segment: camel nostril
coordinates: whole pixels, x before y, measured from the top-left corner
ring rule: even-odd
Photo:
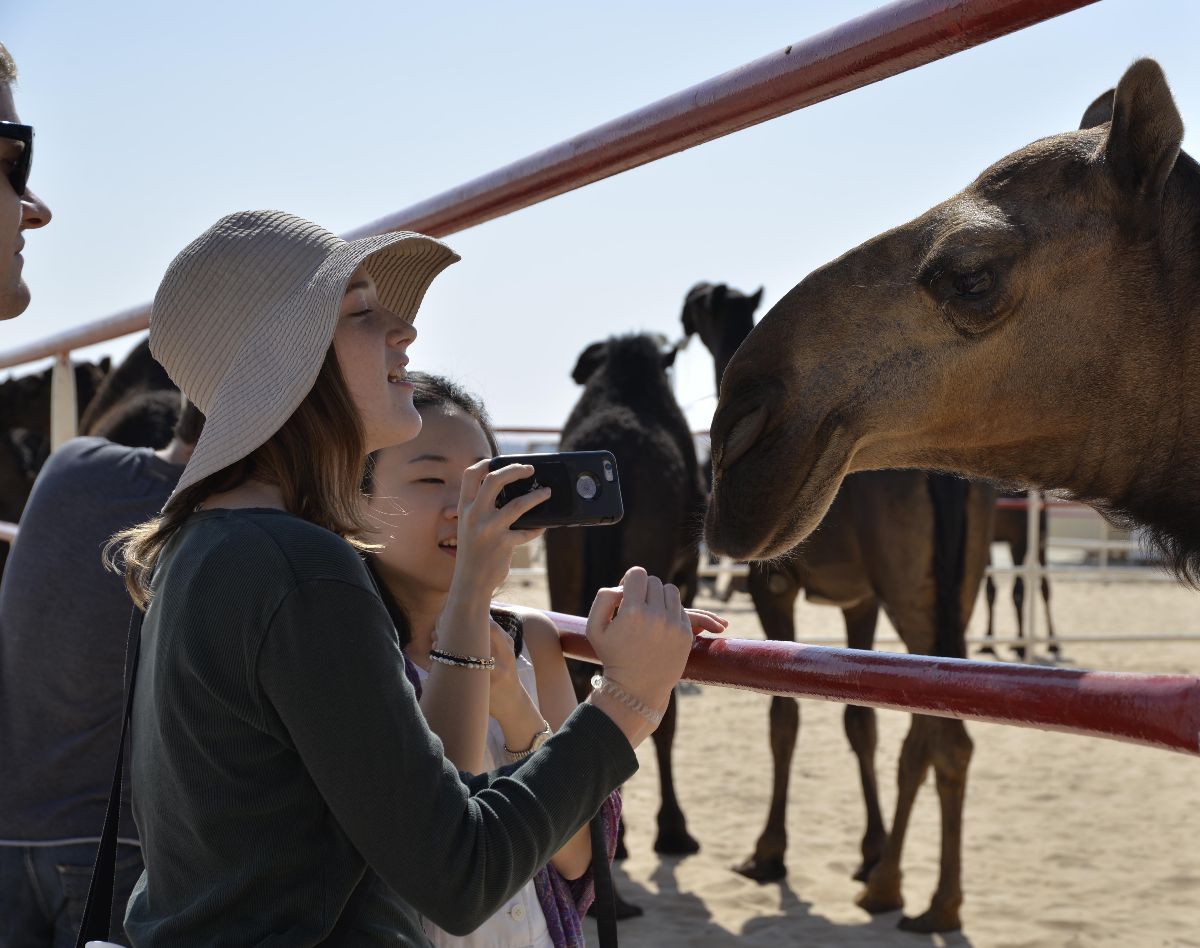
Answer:
[[[722,443],[714,448],[714,464],[720,468],[726,468],[734,463],[752,447],[764,428],[767,418],[767,410],[765,405],[761,405],[742,417],[731,426]]]

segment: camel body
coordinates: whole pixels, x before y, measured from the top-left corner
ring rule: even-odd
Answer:
[[[665,370],[675,358],[675,350],[664,353],[652,335],[617,337],[589,346],[580,356],[572,377],[585,388],[562,430],[561,450],[609,450],[616,457],[625,509],[623,521],[611,526],[549,529],[545,538],[551,609],[586,616],[598,589],[618,584],[627,568],[638,565],[679,587],[685,605],[690,605],[697,589],[698,540],[705,499],[691,432],[672,392]],[[698,851],[700,845],[689,833],[674,788],[671,755],[678,705],[672,694],[662,722],[653,735],[659,769],[661,799],[655,848],[659,853],[684,855]],[[594,667],[572,662],[572,674],[580,697],[588,692]]]
[[[751,564],[747,586],[768,639],[795,641],[794,602],[802,591],[810,601],[842,609],[849,648],[872,649],[881,606],[911,653],[965,658],[965,632],[987,564],[995,493],[985,485],[918,471],[886,471],[852,475],[845,480],[817,530],[802,544],[769,562]],[[939,881],[928,910],[901,922],[901,928],[924,933],[960,929],[962,820],[966,779],[973,746],[962,721],[914,715],[899,760],[897,806],[890,835],[882,817],[875,764],[877,733],[874,709],[847,705],[844,716],[845,733],[858,762],[867,818],[861,845],[862,861],[853,877],[867,884],[857,903],[872,913],[902,908],[900,861],[912,805],[929,768],[936,774],[943,818]],[[794,699],[776,696],[771,700],[769,722],[773,769],[772,797],[766,825],[751,855],[736,871],[764,883],[785,876],[786,810],[791,765],[799,728],[799,705]],[[685,334],[696,333],[713,355],[718,388],[724,367],[750,332],[761,292],[748,296],[725,286],[702,283],[686,296],[682,318]]]

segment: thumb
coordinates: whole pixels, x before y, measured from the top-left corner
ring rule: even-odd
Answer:
[[[588,615],[587,626],[589,633],[602,631],[610,624],[623,598],[623,591],[619,588],[602,588],[597,593]]]

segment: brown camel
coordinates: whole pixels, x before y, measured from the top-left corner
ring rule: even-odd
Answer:
[[[747,584],[768,639],[794,641],[794,607],[801,590],[812,601],[842,608],[850,648],[871,649],[881,605],[911,653],[965,657],[965,630],[987,564],[995,496],[990,487],[912,470],[857,474],[845,481],[818,530],[806,543],[772,562],[752,564]],[[942,811],[942,841],[939,883],[929,910],[919,917],[902,919],[900,927],[919,932],[948,931],[960,928],[963,799],[972,743],[961,721],[915,716],[902,751],[898,775],[900,801],[890,837],[884,826],[875,771],[876,721],[874,709],[847,705],[843,721],[847,737],[858,760],[867,816],[860,866],[853,877],[868,883],[858,903],[872,913],[900,908],[899,866],[911,805],[930,765],[936,771]],[[750,857],[735,870],[762,883],[785,876],[786,806],[792,758],[799,729],[799,705],[793,698],[773,697],[768,717],[774,776],[767,823]],[[682,316],[685,332],[696,332],[714,356],[718,387],[722,369],[751,329],[759,294],[749,297],[721,285],[701,284],[689,291]]]
[[[816,527],[847,472],[888,467],[929,466],[1029,487],[1052,488],[1089,503],[1115,521],[1144,524],[1176,574],[1200,582],[1200,305],[1200,166],[1180,150],[1182,123],[1159,65],[1142,59],[1086,111],[1081,129],[1037,141],[994,164],[966,189],[909,223],[878,236],[807,277],[766,315],[729,365],[714,425],[716,491],[707,526],[714,546],[737,556],[764,557],[784,551]]]

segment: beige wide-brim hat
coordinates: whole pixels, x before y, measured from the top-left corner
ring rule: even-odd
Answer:
[[[441,242],[417,233],[399,232],[348,242],[314,223],[278,210],[243,211],[224,217],[182,251],[171,263],[155,296],[150,323],[150,350],[182,391],[206,415],[203,432],[177,486],[176,493],[248,456],[280,429],[312,389],[332,341],[346,288],[355,270],[363,264],[376,285],[380,304],[411,323],[433,278],[460,257]]]

